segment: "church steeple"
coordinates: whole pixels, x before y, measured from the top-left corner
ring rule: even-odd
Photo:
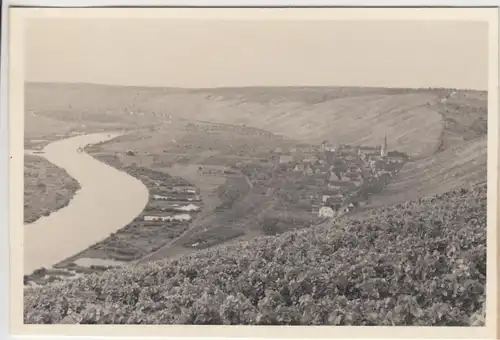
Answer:
[[[381,146],[381,151],[380,153],[381,157],[387,157],[387,135],[385,132],[384,142]]]

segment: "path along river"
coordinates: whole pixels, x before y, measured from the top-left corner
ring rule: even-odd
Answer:
[[[130,223],[144,208],[148,200],[148,190],[140,181],[129,175],[99,161],[79,150],[87,145],[105,141],[117,137],[120,133],[97,133],[74,137],[54,142],[45,147],[43,156],[49,161],[55,165],[66,170],[68,174],[78,181],[81,187],[67,206],[24,227],[24,274],[30,274],[35,270],[42,267],[48,268],[102,240],[114,232]]]

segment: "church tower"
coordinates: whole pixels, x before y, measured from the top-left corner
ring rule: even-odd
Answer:
[[[385,133],[384,142],[381,146],[380,156],[385,158],[386,156],[387,158],[387,136]]]

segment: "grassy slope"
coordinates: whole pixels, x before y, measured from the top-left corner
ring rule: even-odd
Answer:
[[[302,101],[300,97],[286,101],[270,101],[258,102],[236,96],[219,97],[208,93],[196,93],[192,94],[165,96],[145,103],[145,107],[152,110],[156,107],[172,107],[175,114],[185,118],[237,124],[243,124],[268,130],[298,140],[319,143],[325,139],[345,143],[380,144],[386,131],[390,137],[390,146],[399,145],[401,149],[415,155],[428,154],[435,148],[442,127],[440,117],[437,113],[426,108],[425,103],[435,99],[433,94],[420,93],[416,94],[382,95],[374,94],[334,99],[314,104]],[[414,143],[423,136],[427,137],[424,143]],[[425,123],[421,123],[424,116]]]
[[[137,112],[142,111],[147,113],[141,120],[157,121],[153,114],[168,113],[178,118],[205,120],[234,124],[244,124],[286,135],[291,138],[305,141],[320,142],[325,139],[335,142],[349,143],[380,144],[386,131],[389,136],[389,147],[394,146],[413,155],[426,155],[432,152],[438,143],[442,127],[441,116],[434,110],[428,108],[427,104],[437,100],[437,94],[427,91],[367,88],[262,88],[188,90],[176,89],[117,87],[95,85],[27,84],[27,108],[35,108],[50,117],[71,120],[77,117],[90,120],[103,120],[103,111],[107,119],[121,121],[133,119],[124,114],[125,107]]]
[[[486,262],[486,186],[453,192],[441,196],[376,210],[363,219],[348,217],[333,226],[329,225],[291,232],[275,237],[262,237],[249,241],[202,251],[179,259],[148,263],[99,275],[91,275],[68,282],[25,291],[24,316],[26,323],[59,323],[72,310],[74,319],[81,323],[212,324],[322,324],[345,325],[455,325],[482,325],[484,314]]]
[[[434,155],[406,164],[400,174],[371,205],[373,206],[396,203],[428,195],[443,193],[448,191],[487,181],[487,94],[483,92],[476,92],[462,93],[458,92],[442,103],[435,103],[432,108],[441,114],[444,122],[444,127],[441,137],[441,144]]]
[[[373,207],[384,204],[392,204],[434,194],[441,194],[448,191],[478,183],[486,182],[487,178],[487,169],[486,165],[487,159],[487,139],[484,137],[477,140],[465,143],[449,149],[432,156],[406,165],[391,184],[378,196],[373,201],[371,205]]]
[[[62,169],[55,166],[43,158],[38,156],[30,155],[24,155],[25,170],[24,197],[24,223],[31,223],[43,216],[55,211],[67,205],[75,193],[80,187],[77,181],[71,177]]]

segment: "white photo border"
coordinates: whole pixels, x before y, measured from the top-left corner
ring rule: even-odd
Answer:
[[[9,54],[14,60],[16,55],[13,47],[18,44],[11,38],[9,42],[8,6],[78,7],[115,6],[123,7],[136,6],[230,7],[234,6],[269,7],[312,6],[387,7],[418,6],[437,7],[444,6],[499,7],[498,1],[459,1],[441,0],[438,5],[435,1],[355,1],[301,1],[297,0],[283,1],[276,0],[260,1],[159,1],[122,0],[118,1],[105,0],[85,1],[71,0],[61,1],[14,0],[2,2],[1,81],[2,93],[0,123],[0,153],[5,161],[0,168],[1,187],[9,188],[13,176],[22,177],[22,173],[13,174],[9,160],[12,150],[13,135],[11,131],[15,120],[8,113],[19,106],[11,96],[23,95],[16,90],[12,91],[13,79],[8,78],[16,61],[12,60],[9,65]],[[11,296],[9,272],[10,263],[9,256],[10,225],[9,216],[12,199],[7,190],[3,190],[0,199],[4,211],[0,215],[3,235],[2,239],[2,266],[3,276],[1,294],[0,335],[6,339],[49,339],[60,338],[60,331],[50,332],[55,335],[46,335],[47,326],[39,325],[30,325],[35,332],[30,334],[18,335],[11,334],[14,324],[11,319],[10,303],[15,298]],[[496,188],[496,191],[488,190],[488,224],[497,222],[496,214],[491,214],[493,205],[498,202],[498,96],[498,28],[499,10],[495,8],[494,28],[490,28],[490,34],[495,33],[495,46],[490,46],[488,141],[488,145],[496,144],[497,148],[488,147],[488,174],[495,173],[493,181],[488,180],[490,188]],[[240,328],[239,332],[227,332],[219,333],[207,331],[206,326],[177,326],[176,332],[162,332],[168,339],[181,338],[185,339],[194,338],[214,339],[229,338],[249,339],[254,338],[292,338],[297,339],[298,329],[283,328],[287,332],[282,332],[273,327],[258,326],[259,332],[244,331],[250,326],[228,326],[233,329]],[[70,331],[73,337],[85,335],[92,339],[103,339],[116,334],[112,329],[120,326],[103,327],[100,331],[92,331],[92,326],[79,325],[76,331]],[[114,339],[130,339],[130,336],[141,338],[154,335],[153,326],[125,326],[128,337],[119,336]],[[489,226],[488,235],[488,259],[498,258],[496,229],[494,240]],[[420,334],[420,338],[455,338],[449,334],[437,333],[439,327],[429,327]],[[417,334],[416,327],[388,327],[384,329],[388,333],[397,333],[396,338],[408,338],[408,334],[403,328],[409,329],[410,333]],[[468,332],[468,328],[447,327],[448,330],[456,332],[456,338],[472,338]],[[498,301],[492,302],[490,297],[487,315],[498,315]],[[387,338],[373,329],[382,327],[368,327],[367,338]],[[498,265],[488,260],[488,277],[491,278],[491,267],[498,275]],[[303,326],[310,329],[315,327],[317,334],[312,337],[324,338],[321,327]],[[497,331],[480,335],[480,338],[496,338]],[[490,285],[487,295],[493,292],[495,299],[497,294],[496,287]],[[344,330],[352,333],[354,327],[342,327],[342,334]],[[20,24],[19,20],[13,20],[13,24]],[[62,330],[61,326],[51,326]],[[189,331],[181,329],[189,327]],[[11,173],[9,178],[9,164]]]

